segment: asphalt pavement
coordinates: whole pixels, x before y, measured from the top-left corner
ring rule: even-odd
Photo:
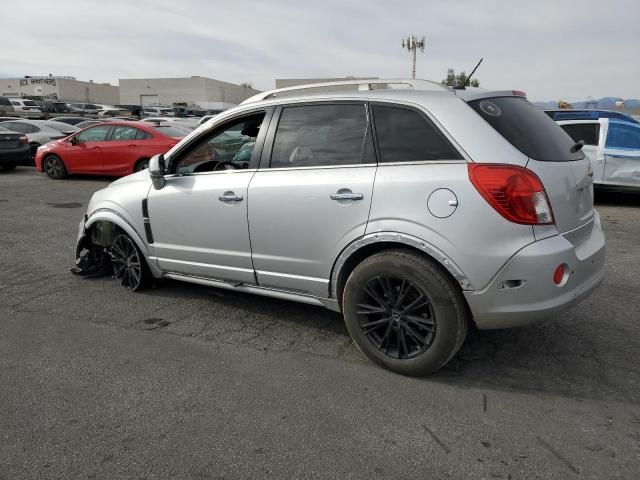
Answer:
[[[71,276],[77,227],[92,192],[107,185],[110,179],[86,177],[55,181],[24,167],[0,176],[0,479],[69,478],[550,478],[637,479],[640,472],[640,196],[600,195],[596,198],[607,237],[607,278],[591,297],[558,318],[541,325],[505,331],[471,332],[461,351],[441,373],[422,379],[403,378],[370,364],[351,342],[340,316],[317,307],[169,281],[147,291],[130,294],[109,278],[89,279]]]

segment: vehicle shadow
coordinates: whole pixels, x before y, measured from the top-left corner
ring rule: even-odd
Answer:
[[[640,193],[630,192],[622,192],[610,190],[594,190],[594,201],[596,208],[599,206],[622,206],[627,207],[640,208]]]
[[[612,352],[608,339],[602,339],[596,325],[585,320],[591,313],[590,307],[579,305],[567,314],[543,324],[506,330],[482,331],[472,327],[460,351],[442,370],[420,380],[426,382],[438,382],[465,388],[544,393],[576,398],[605,399],[631,403],[640,403],[640,365],[623,351]],[[279,342],[286,343],[286,349],[335,357],[336,348],[308,350],[308,345],[319,337],[331,337],[331,342],[343,344],[349,350],[343,360],[367,362],[350,339],[341,315],[322,308],[288,301],[172,281],[163,280],[160,288],[143,293],[165,299],[197,301],[205,299],[215,310],[234,311],[249,322],[267,320]],[[305,339],[287,337],[293,333]],[[218,339],[204,337],[213,341]]]

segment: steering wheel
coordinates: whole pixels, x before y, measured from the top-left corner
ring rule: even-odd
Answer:
[[[231,161],[221,161],[216,164],[216,165],[213,170],[213,171],[224,170],[222,169],[227,170],[236,169],[238,168],[236,164]],[[231,167],[232,168],[227,168],[227,167]]]

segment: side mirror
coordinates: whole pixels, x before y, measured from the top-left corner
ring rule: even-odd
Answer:
[[[163,154],[157,154],[150,159],[148,170],[151,178],[154,189],[158,190],[164,188],[166,181],[164,177],[165,173],[165,162]]]
[[[79,143],[77,136],[72,136],[70,140],[71,145],[75,146],[76,145]]]

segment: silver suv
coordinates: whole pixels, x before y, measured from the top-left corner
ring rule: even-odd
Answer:
[[[95,193],[79,226],[76,273],[95,276],[110,271],[125,287],[137,291],[155,278],[168,278],[319,305],[342,313],[353,340],[370,359],[400,374],[423,375],[438,370],[459,350],[471,321],[481,330],[512,327],[549,319],[586,297],[603,280],[605,241],[598,214],[593,208],[592,169],[580,149],[554,121],[527,101],[522,92],[452,89],[433,82],[413,80],[377,80],[298,87],[262,93],[221,114],[189,135],[165,155],[152,158],[149,170],[130,175]]]

